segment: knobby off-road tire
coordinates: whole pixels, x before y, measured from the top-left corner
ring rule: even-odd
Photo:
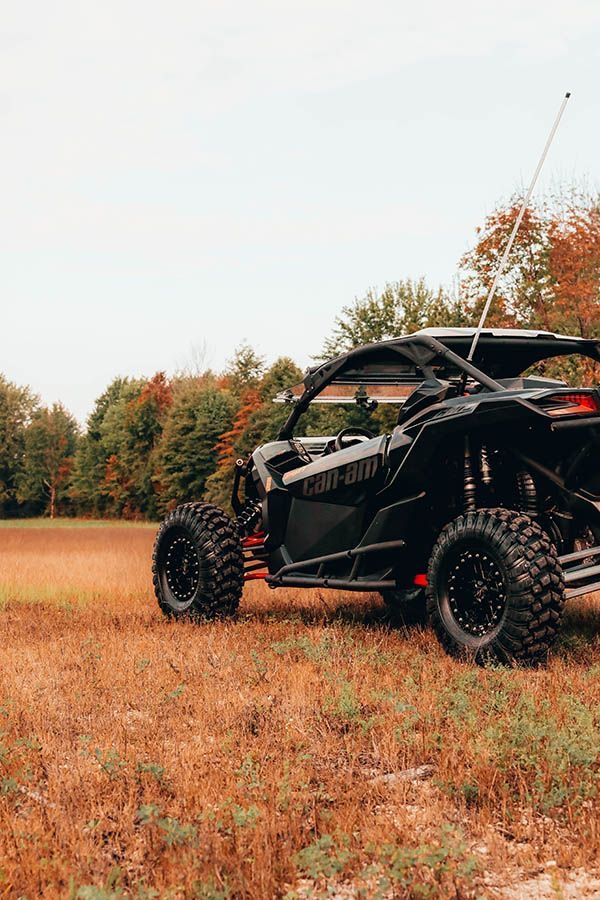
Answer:
[[[155,593],[160,607],[165,615],[176,618],[211,619],[233,615],[237,609],[243,589],[243,557],[240,537],[236,524],[218,507],[205,503],[187,503],[179,506],[165,518],[156,536],[153,554],[153,580]]]
[[[403,625],[408,627],[426,624],[427,619],[426,600],[425,590],[421,587],[415,587],[411,589],[399,590],[386,590],[381,592],[382,599],[393,618]]]
[[[564,607],[564,581],[556,550],[548,535],[526,514],[504,509],[484,509],[459,517],[445,527],[433,548],[428,571],[427,609],[431,624],[446,651],[455,656],[474,659],[481,664],[493,662],[534,664],[544,660],[559,631]]]

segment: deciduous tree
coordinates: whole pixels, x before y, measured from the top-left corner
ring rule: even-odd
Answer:
[[[526,210],[505,271],[500,279],[494,301],[487,320],[488,325],[531,328],[590,337],[600,337],[600,208],[598,198],[574,190],[564,189],[557,194],[541,200]],[[519,211],[522,199],[516,196],[508,204],[499,206],[479,229],[477,243],[461,260],[463,272],[462,293],[473,322],[477,321]],[[563,378],[570,383],[591,383],[598,379],[598,368],[590,360],[571,358],[545,362],[538,369],[551,377]]]
[[[550,254],[549,265],[554,293],[553,317],[557,324],[564,323],[564,329],[584,337],[600,337],[600,206],[598,198],[586,202],[576,196],[570,198],[560,217],[554,217],[549,224]]]
[[[78,435],[78,427],[74,418],[62,405],[57,403],[50,408],[42,407],[34,412],[25,432],[24,461],[22,470],[18,477],[18,498],[21,503],[29,503],[35,512],[47,514],[53,519],[59,510],[65,512],[64,505],[68,500],[68,489]]]
[[[222,433],[230,428],[235,411],[235,402],[230,391],[219,387],[215,378],[200,378],[182,379],[174,388],[174,401],[167,418],[156,458],[156,470],[155,480],[159,487],[161,509],[167,509],[181,502],[203,499],[207,479],[217,468],[218,457],[217,446]]]
[[[282,357],[275,361],[259,381],[242,392],[240,403],[230,428],[221,435],[216,447],[218,462],[216,470],[206,481],[206,498],[211,501],[229,509],[235,462],[236,458],[246,458],[255,447],[270,440],[274,440],[289,411],[288,405],[273,402],[277,394],[301,380],[302,372],[290,358]]]
[[[463,324],[460,306],[440,289],[432,290],[422,278],[416,281],[407,279],[387,284],[381,293],[370,289],[364,297],[355,300],[353,304],[343,307],[340,315],[336,317],[332,333],[324,342],[319,359],[327,359],[364,344],[389,339],[413,332],[426,327]]]
[[[131,382],[125,387],[120,397],[107,411],[101,427],[101,442],[107,458],[102,490],[112,499],[113,513],[130,518],[155,517],[158,510],[155,480],[156,452],[169,409],[172,403],[172,388],[164,373],[159,372],[150,379]]]
[[[12,516],[18,514],[17,483],[23,471],[26,427],[37,405],[37,399],[27,387],[19,387],[0,375],[0,516]]]
[[[530,207],[526,209],[505,269],[497,285],[494,301],[487,320],[487,324],[502,327],[532,327],[550,330],[554,297],[549,261],[551,248],[547,212],[543,207]],[[508,204],[495,210],[477,230],[477,243],[461,260],[463,275],[461,291],[471,314],[471,324],[476,324],[497,271],[521,205],[521,197],[514,197]]]
[[[112,381],[103,393],[99,396],[87,421],[86,430],[79,442],[76,453],[70,491],[71,498],[79,514],[101,517],[111,514],[111,498],[103,489],[107,463],[110,455],[103,444],[103,423],[108,412],[127,392],[130,379],[118,377]]]

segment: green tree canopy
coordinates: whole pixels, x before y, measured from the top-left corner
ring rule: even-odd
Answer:
[[[78,435],[78,426],[73,416],[60,404],[56,403],[50,408],[42,407],[34,412],[25,432],[23,468],[18,477],[17,497],[21,503],[29,503],[35,513],[48,514],[53,519],[59,510],[64,512],[69,500],[68,489]]]
[[[18,511],[17,484],[23,469],[24,461],[26,427],[37,405],[37,399],[27,387],[20,387],[7,380],[4,376],[0,374],[0,515],[5,516],[17,515]]]
[[[238,393],[244,389],[257,386],[265,371],[265,360],[246,342],[244,342],[235,349],[233,357],[228,363],[224,373],[228,380],[233,391]]]
[[[150,379],[116,379],[101,396],[88,420],[88,428],[78,450],[71,489],[71,494],[80,512],[98,515],[136,517],[157,515],[157,499],[154,481],[155,452],[172,399],[171,386],[163,373],[158,373]]]
[[[112,404],[104,417],[101,428],[101,442],[106,461],[102,490],[112,500],[112,513],[131,517],[156,517],[158,509],[157,495],[154,476],[156,461],[156,453],[162,432],[172,401],[172,389],[163,372],[157,373],[153,378],[130,381],[123,389],[117,401]]]
[[[128,378],[116,377],[96,400],[94,407],[87,421],[87,428],[78,445],[75,457],[70,493],[76,509],[81,513],[100,517],[110,514],[111,500],[102,488],[106,471],[107,453],[102,440],[104,420],[108,411],[126,392],[129,382]]]
[[[175,387],[173,404],[166,422],[156,457],[157,473],[155,477],[160,493],[160,507],[166,509],[178,503],[202,498],[207,479],[217,468],[217,453],[216,446],[222,434],[230,428],[235,411],[236,404],[229,390],[219,387],[214,379],[193,378],[181,380]]]
[[[411,333],[425,327],[459,325],[465,322],[458,303],[447,296],[441,289],[432,290],[422,277],[416,281],[409,279],[389,283],[381,293],[369,289],[364,297],[355,300],[353,304],[343,307],[340,315],[336,317],[331,335],[325,340],[319,358],[327,359],[364,344],[389,339]]]
[[[205,499],[229,509],[235,461],[238,458],[246,458],[258,445],[270,440],[274,440],[282,424],[289,414],[288,405],[272,402],[279,392],[302,380],[302,372],[289,357],[280,357],[264,373],[261,379],[240,393],[232,424],[221,436],[217,446],[218,456],[217,466],[206,482]]]

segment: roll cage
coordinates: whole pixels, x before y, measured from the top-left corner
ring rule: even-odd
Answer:
[[[417,385],[427,379],[440,378],[471,380],[490,391],[497,392],[507,389],[495,379],[520,375],[525,369],[543,360],[559,356],[580,354],[600,362],[600,341],[538,332],[507,329],[487,330],[482,333],[477,350],[478,367],[466,359],[474,331],[470,328],[427,329],[406,337],[364,345],[308,370],[303,381],[304,389],[278,435],[278,440],[287,440],[293,437],[295,425],[313,400],[329,385],[337,381],[347,384],[384,384],[393,382]]]

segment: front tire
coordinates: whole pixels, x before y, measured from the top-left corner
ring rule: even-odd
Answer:
[[[156,536],[153,554],[153,581],[156,598],[163,613],[172,618],[211,619],[233,615],[237,609],[243,589],[243,556],[240,538],[236,525],[219,507],[205,503],[187,503],[179,506],[165,518]]]
[[[526,514],[503,509],[486,509],[460,516],[444,528],[434,546],[429,564],[427,608],[431,624],[445,650],[453,656],[473,658],[480,663],[492,662],[533,664],[542,661],[558,635],[564,606],[564,588],[563,577],[556,550],[547,534]]]

